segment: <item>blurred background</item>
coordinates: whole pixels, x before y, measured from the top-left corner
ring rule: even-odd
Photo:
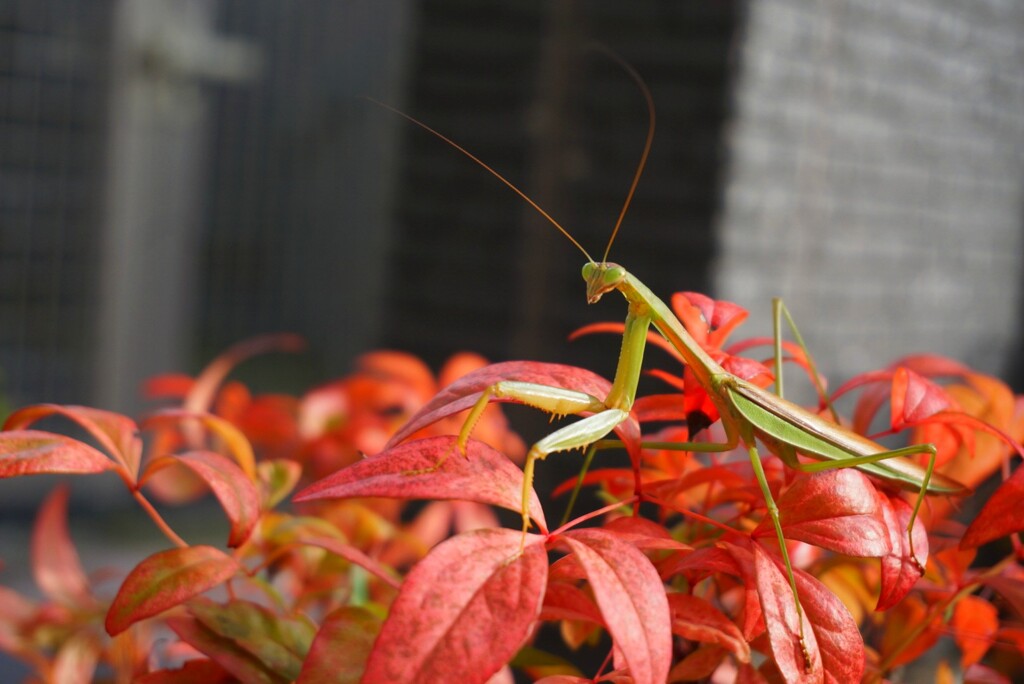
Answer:
[[[753,311],[748,333],[769,334],[769,297],[783,295],[825,370],[840,380],[914,350],[938,351],[1021,383],[1022,195],[1024,184],[1024,6],[1011,0],[879,2],[598,1],[358,0],[291,3],[268,0],[0,0],[0,366],[7,405],[53,400],[137,411],[139,382],[157,372],[193,371],[233,342],[264,331],[294,330],[309,338],[311,351],[283,381],[301,384],[345,373],[358,353],[381,346],[411,350],[435,365],[461,348],[492,358],[588,359],[602,373],[613,370],[616,341],[567,343],[565,334],[586,321],[623,318],[621,301],[584,306],[578,252],[513,194],[448,146],[361,96],[385,101],[445,132],[504,173],[553,214],[595,255],[602,253],[641,151],[648,120],[639,88],[594,43],[612,48],[641,74],[653,94],[659,122],[650,163],[611,255],[663,295],[689,288],[736,301]]]
[[[357,354],[379,347],[409,350],[436,367],[453,352],[472,349],[494,360],[526,358],[580,363],[610,376],[619,344],[609,336],[568,343],[566,334],[586,322],[624,319],[623,301],[613,297],[587,308],[579,273],[584,257],[515,195],[443,142],[363,97],[384,101],[432,125],[498,169],[562,222],[595,258],[600,257],[625,196],[647,133],[647,114],[639,87],[595,43],[613,49],[645,79],[657,108],[658,125],[650,162],[611,255],[662,295],[695,289],[751,309],[746,334],[771,335],[770,297],[783,295],[825,373],[838,382],[917,350],[944,353],[1024,388],[1021,335],[1024,306],[1024,5],[1014,0],[904,0],[616,1],[479,0],[0,0],[0,393],[9,408],[39,401],[88,404],[137,414],[141,381],[160,372],[194,373],[228,345],[257,333],[294,330],[310,340],[308,355],[259,361],[259,388],[297,392],[349,371]],[[36,506],[40,497],[20,484],[0,489],[0,507]]]

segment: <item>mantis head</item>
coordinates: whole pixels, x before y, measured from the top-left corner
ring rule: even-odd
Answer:
[[[582,275],[587,284],[587,300],[589,304],[595,303],[606,293],[616,289],[626,276],[626,269],[614,263],[606,262],[588,262],[583,266]]]

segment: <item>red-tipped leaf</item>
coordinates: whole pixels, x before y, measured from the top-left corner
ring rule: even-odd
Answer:
[[[104,410],[81,406],[65,406],[53,404],[41,404],[23,408],[10,415],[5,422],[3,430],[7,431],[23,429],[36,422],[51,416],[58,415],[73,421],[88,432],[109,454],[118,463],[124,468],[129,480],[133,480],[137,474],[141,455],[142,444],[137,434],[138,430],[136,423],[124,415]]]
[[[372,652],[362,681],[391,683],[448,682],[482,684],[512,658],[526,640],[540,612],[547,575],[547,559],[542,538],[530,535],[524,540],[521,532],[502,528],[463,533],[436,546],[409,574],[393,604]]]
[[[220,503],[230,523],[228,546],[237,547],[249,538],[260,516],[260,495],[255,485],[235,462],[217,453],[206,451],[193,451],[171,456],[161,457],[149,463],[141,479],[143,483],[149,476],[165,467],[179,463],[187,467],[208,485]]]
[[[40,431],[28,430],[0,432],[0,477],[5,478],[39,474],[94,474],[116,469],[116,465],[109,457],[92,447],[69,437]]]
[[[145,428],[180,423],[184,427],[193,421],[197,422],[214,434],[223,442],[229,454],[236,462],[248,478],[254,482],[257,482],[255,456],[251,445],[248,440],[240,430],[228,421],[212,414],[173,409],[167,409],[149,416],[142,424]]]
[[[133,569],[122,584],[106,616],[105,627],[109,635],[115,636],[139,620],[158,614],[208,590],[220,584],[240,570],[237,561],[216,548],[205,546],[195,546],[162,551],[148,557]]]

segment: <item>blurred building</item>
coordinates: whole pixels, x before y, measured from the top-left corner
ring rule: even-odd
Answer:
[[[993,372],[1004,372],[1020,347],[1024,117],[1024,10],[1011,0],[989,0],[966,7],[952,1],[872,2],[558,2],[313,0],[296,4],[262,0],[0,0],[0,363],[11,400],[78,402],[134,410],[137,383],[158,371],[195,369],[233,341],[261,332],[292,329],[310,338],[309,377],[341,374],[359,352],[381,345],[410,349],[436,364],[453,351],[470,348],[494,358],[586,359],[600,372],[611,373],[618,345],[612,338],[567,344],[565,334],[587,321],[623,318],[621,301],[587,309],[578,275],[583,256],[510,191],[448,146],[360,95],[388,102],[444,131],[518,184],[561,221],[596,259],[601,255],[631,180],[648,127],[643,98],[627,74],[591,43],[611,47],[642,75],[657,105],[658,127],[648,169],[610,254],[658,291],[708,290],[751,308],[750,334],[769,335],[769,298],[783,294],[825,370],[839,379],[913,350],[940,351]]]

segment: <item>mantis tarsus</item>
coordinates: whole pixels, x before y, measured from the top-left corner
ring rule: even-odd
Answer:
[[[569,389],[515,381],[501,381],[487,388],[470,412],[456,442],[463,452],[478,418],[492,399],[510,399],[556,415],[591,414],[538,440],[529,451],[524,465],[523,528],[529,528],[527,511],[535,464],[554,452],[585,448],[603,439],[628,416],[635,399],[648,332],[652,325],[681,355],[718,410],[726,438],[721,442],[689,442],[672,445],[676,450],[702,452],[726,452],[742,445],[748,453],[778,540],[780,552],[801,621],[799,639],[808,668],[811,662],[803,632],[803,613],[777,509],[758,453],[758,441],[790,467],[804,472],[853,467],[894,486],[919,493],[906,531],[909,538],[925,494],[961,494],[965,487],[933,471],[936,449],[931,443],[890,450],[726,371],[693,339],[667,305],[624,267],[606,260],[640,178],[652,144],[655,119],[652,97],[632,67],[622,64],[643,90],[649,112],[649,127],[644,149],[624,204],[600,262],[595,262],[566,229],[506,178],[458,144],[423,123],[391,107],[379,103],[448,143],[518,194],[575,245],[588,259],[582,270],[589,303],[595,303],[605,294],[616,290],[625,297],[628,306],[618,363],[610,391],[602,398]],[[781,392],[781,359],[779,321],[784,308],[775,301],[777,386]],[[928,454],[928,466],[923,469],[903,456]],[[923,571],[910,543],[912,561]],[[810,458],[815,462],[800,461],[798,454]]]

